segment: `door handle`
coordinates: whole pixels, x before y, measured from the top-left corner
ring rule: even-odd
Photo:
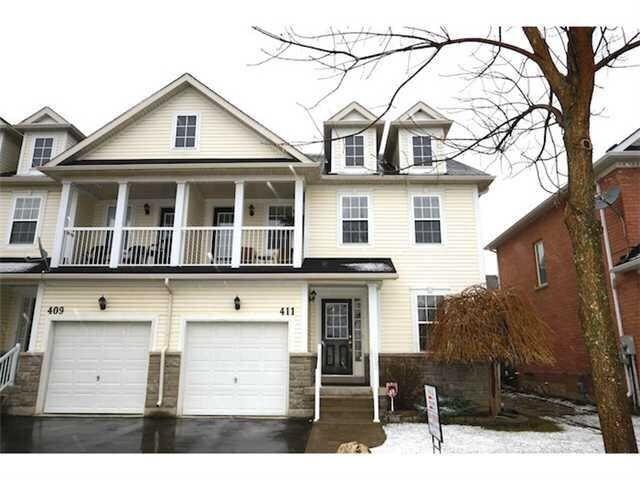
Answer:
[[[234,384],[237,384],[238,382],[238,378],[236,377],[234,377]]]
[[[96,381],[99,382],[100,380],[100,375],[97,375],[96,377]]]

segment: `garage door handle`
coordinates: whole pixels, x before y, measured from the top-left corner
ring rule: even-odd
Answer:
[[[100,377],[98,374],[96,377],[96,381],[100,382],[98,381],[100,381]]]
[[[236,383],[238,383],[238,378],[236,377],[234,377],[234,383],[238,384]]]

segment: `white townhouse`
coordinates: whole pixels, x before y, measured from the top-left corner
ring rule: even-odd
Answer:
[[[87,137],[48,106],[15,125],[0,121],[0,352],[6,352],[0,368],[6,411],[19,414],[120,414],[322,416],[319,399],[326,393],[368,395],[372,420],[379,420],[381,387],[404,365],[416,367],[423,380],[489,408],[489,367],[435,364],[423,352],[439,298],[484,280],[479,237],[478,198],[488,189],[493,177],[456,161],[444,159],[442,142],[453,123],[421,101],[387,126],[364,107],[354,101],[325,122],[325,155],[307,156],[189,74],[184,74]],[[11,383],[12,360],[18,361],[15,379]]]

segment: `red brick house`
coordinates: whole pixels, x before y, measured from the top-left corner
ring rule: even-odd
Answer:
[[[590,368],[578,317],[575,273],[572,264],[572,246],[563,219],[566,190],[562,189],[540,204],[485,247],[497,253],[501,288],[515,287],[525,293],[543,318],[553,330],[553,348],[557,361],[554,367],[528,367],[520,369],[518,379],[520,388],[570,398],[589,398],[591,391]],[[616,185],[621,193],[613,205],[597,211],[603,226],[603,268],[609,275],[609,295],[613,318],[619,335],[632,336],[636,350],[640,350],[640,128],[623,141],[612,147],[594,165],[599,192],[606,192]],[[632,359],[636,371],[627,373],[630,388],[637,390],[638,356]]]

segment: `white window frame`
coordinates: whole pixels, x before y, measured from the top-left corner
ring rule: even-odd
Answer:
[[[546,265],[546,257],[544,249],[544,243],[542,239],[541,239],[534,242],[533,246],[535,263],[537,283],[538,288],[546,287],[548,284],[548,273]],[[542,246],[542,253],[545,263],[544,267],[546,278],[547,276],[546,280],[543,284],[541,280],[540,269],[541,271],[540,264],[540,258],[539,254],[538,245]]]
[[[33,139],[33,145],[31,151],[31,155],[29,159],[28,158],[29,169],[33,169],[36,170],[42,166],[46,165],[46,163],[35,166],[33,163],[35,152],[36,147],[36,143],[38,139],[51,139],[52,141],[51,151],[51,155],[47,163],[48,163],[56,156],[55,152],[56,144],[56,137],[52,135],[46,136],[35,136]]]
[[[433,138],[433,135],[422,134],[418,134],[416,135],[411,135],[410,145],[411,149],[411,167],[418,168],[433,168],[435,165]],[[429,138],[429,142],[431,149],[430,148],[431,153],[430,164],[426,165],[427,164],[416,164],[416,159],[414,151],[414,138],[422,138],[424,137]],[[425,148],[421,145],[421,149]]]
[[[410,245],[422,248],[439,248],[445,246],[446,240],[446,227],[445,210],[443,200],[444,195],[439,192],[422,191],[422,192],[417,191],[411,193],[409,196],[410,240]],[[439,199],[440,227],[441,239],[440,243],[422,243],[416,242],[415,222],[423,219],[415,219],[414,202],[414,197],[435,197]]]
[[[359,134],[346,135],[343,141],[344,151],[344,169],[357,169],[362,170],[366,168],[366,139],[364,134],[361,133]],[[356,137],[362,138],[362,165],[347,165],[347,138],[353,138],[355,142]],[[353,148],[355,149],[355,144]]]
[[[200,134],[201,124],[201,115],[197,112],[176,112],[173,116],[171,138],[171,150],[176,151],[194,151],[199,149]],[[193,147],[177,147],[175,144],[176,139],[177,121],[179,116],[196,116],[196,122],[195,143]]]
[[[420,350],[419,336],[418,307],[418,296],[445,296],[451,293],[449,289],[443,288],[434,289],[434,288],[411,289],[411,306],[413,341],[413,346],[414,352],[420,353],[425,352]]]
[[[341,192],[338,194],[337,207],[337,217],[338,221],[337,230],[338,234],[337,243],[339,247],[352,247],[356,248],[361,247],[368,247],[373,246],[373,236],[374,232],[373,225],[373,209],[372,196],[370,192],[348,191],[350,192]],[[365,243],[343,243],[343,216],[342,201],[344,197],[367,197],[367,203],[368,241]],[[355,220],[353,219],[345,219],[348,220]]]
[[[40,235],[44,211],[46,207],[46,193],[19,192],[15,192],[12,197],[10,214],[8,220],[5,239],[5,245],[9,248],[18,249],[27,247],[36,246],[38,238]],[[17,201],[20,198],[40,198],[40,203],[33,243],[10,243],[11,234],[13,226]]]

